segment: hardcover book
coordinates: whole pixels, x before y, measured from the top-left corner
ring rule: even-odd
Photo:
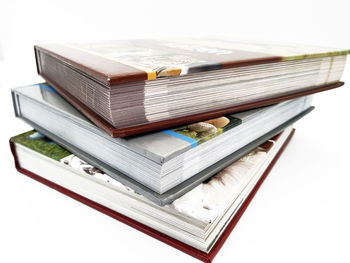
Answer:
[[[258,146],[266,140],[280,132],[313,109],[310,105],[312,97],[305,97],[284,102],[274,105],[234,114],[226,115],[222,117],[148,134],[124,138],[112,138],[90,122],[49,86],[42,84],[13,89],[14,104],[16,115],[26,121],[33,127],[47,136],[124,184],[130,187],[139,193],[160,205],[167,204],[185,193]]]
[[[74,155],[51,140],[36,131],[27,132],[11,138],[10,145],[18,171],[100,211],[174,247],[205,262],[211,262],[220,249],[234,227],[293,135],[294,130],[289,126],[282,133],[267,141],[236,162],[227,167],[214,176],[170,204],[163,207],[155,205],[139,194],[114,179],[107,174]]]
[[[268,105],[325,90],[341,86],[340,78],[343,71],[348,50],[286,44],[208,39],[195,39],[173,40],[156,40],[112,41],[100,43],[78,44],[51,44],[35,46],[35,50],[38,73],[63,96],[98,126],[114,137],[122,137],[181,125],[214,118],[227,114]]]

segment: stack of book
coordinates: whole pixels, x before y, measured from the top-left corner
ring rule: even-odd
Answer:
[[[10,145],[18,171],[191,255],[205,262],[210,262],[218,252],[293,135],[293,123],[313,110],[311,94],[341,86],[340,78],[343,72],[348,51],[317,47],[209,39],[176,40],[161,40],[113,41],[101,43],[57,45],[53,44],[34,46],[38,73],[45,79],[45,83],[16,88],[12,92],[15,114],[36,129],[10,138]]]

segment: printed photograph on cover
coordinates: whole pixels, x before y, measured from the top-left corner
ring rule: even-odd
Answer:
[[[254,177],[256,169],[263,163],[268,153],[272,148],[279,136],[275,136],[275,137],[267,141],[251,152],[222,170],[214,176],[205,181],[184,195],[174,201],[170,206],[176,210],[186,215],[197,219],[203,222],[209,223],[213,222],[216,218],[222,214],[229,204],[231,202],[238,196],[249,182]]]
[[[34,130],[21,134],[11,138],[11,141],[18,143],[28,148],[46,156],[55,160],[59,161],[64,158],[70,155],[71,155],[71,153],[40,133]]]
[[[34,130],[30,131],[14,137],[11,139],[13,142],[21,144],[37,152],[46,156],[69,166],[75,169],[82,171],[87,174],[91,175],[100,174],[105,174],[97,168],[90,165],[62,147],[58,145],[53,141],[47,137],[40,133]]]
[[[57,144],[53,141],[39,132],[33,130],[16,136],[11,138],[11,141],[18,143],[45,156],[55,160],[85,174],[90,175],[103,181],[106,183],[110,183],[116,186],[121,187],[130,191],[134,191],[129,188],[123,185],[109,176],[99,169],[89,164]]]
[[[178,39],[136,40],[130,41],[124,40],[82,44],[79,43],[67,44],[70,48],[78,49],[91,54],[113,60],[132,67],[140,69],[148,73],[148,79],[183,75],[191,73],[222,69],[225,63],[231,61],[248,60],[246,61],[267,57],[275,57],[279,61],[319,57],[330,55],[343,55],[348,53],[348,50],[337,49],[314,46],[295,44],[250,41],[227,39],[205,39],[189,38],[187,39]]]
[[[169,130],[177,133],[192,139],[196,142],[196,146],[207,141],[238,125],[242,123],[241,120],[231,115],[224,116],[209,120],[195,123],[181,127]],[[165,132],[171,135],[171,132],[167,131],[163,131]]]

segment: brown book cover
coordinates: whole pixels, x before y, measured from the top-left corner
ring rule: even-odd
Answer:
[[[96,124],[113,137],[122,137],[180,125],[217,117],[226,114],[263,106],[341,86],[339,79],[344,68],[347,51],[327,48],[304,46],[207,39],[198,39],[172,40],[138,40],[130,41],[124,40],[85,44],[51,44],[35,46],[35,50],[38,73],[63,96]],[[233,81],[240,87],[234,95],[232,90],[227,90],[228,85],[232,85]],[[243,86],[245,82],[252,81],[252,77],[256,77],[249,87]],[[299,84],[291,85],[297,77]],[[261,86],[269,77],[271,82],[266,82],[265,86]],[[249,94],[245,94],[247,90],[251,90]]]

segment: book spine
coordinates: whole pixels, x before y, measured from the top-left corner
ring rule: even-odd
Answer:
[[[34,51],[36,63],[37,72],[40,76],[41,71],[41,67],[40,58],[39,60],[40,55],[38,50],[36,46],[34,46]]]
[[[18,99],[18,96],[16,92],[12,90],[11,93],[13,104],[14,112],[16,117],[21,117],[21,113]]]

